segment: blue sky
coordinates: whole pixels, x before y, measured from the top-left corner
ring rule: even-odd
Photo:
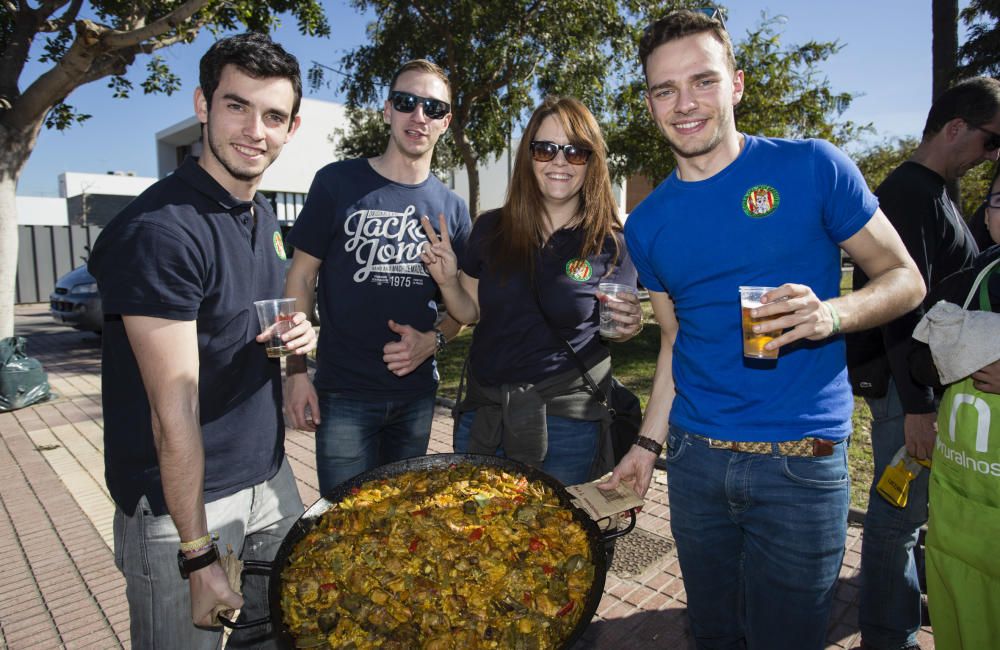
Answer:
[[[919,134],[929,105],[931,90],[931,1],[906,0],[841,0],[837,2],[811,2],[803,0],[729,0],[727,25],[736,40],[741,40],[746,31],[760,22],[762,14],[784,17],[783,43],[796,44],[811,40],[827,41],[838,40],[845,47],[821,67],[834,89],[859,95],[845,117],[860,123],[874,123],[879,138]],[[193,44],[166,48],[159,53],[183,80],[182,90],[172,96],[144,96],[139,89],[129,101],[113,100],[104,80],[79,88],[67,101],[93,118],[63,133],[42,129],[37,146],[21,178],[18,191],[20,195],[57,196],[57,175],[64,171],[86,172],[133,171],[138,175],[156,176],[155,132],[193,114],[192,95],[197,83],[197,61],[212,41],[206,33]],[[301,37],[291,20],[274,37],[298,57],[305,71],[313,60],[336,66],[343,53],[365,42],[366,19],[341,2],[325,1],[333,35],[328,39]],[[334,86],[306,96],[326,100],[342,100]],[[141,79],[143,61],[129,75],[138,90]]]

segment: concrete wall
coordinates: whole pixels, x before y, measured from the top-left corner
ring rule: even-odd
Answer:
[[[83,259],[89,255],[89,250],[101,231],[100,227],[65,226],[18,226],[19,251],[17,269],[15,303],[47,302],[58,278],[84,263]]]
[[[67,198],[85,194],[92,194],[126,196],[134,197],[141,193],[151,185],[156,182],[157,178],[125,175],[116,173],[102,174],[71,172],[66,172],[59,175],[59,189],[61,197]]]
[[[123,209],[135,198],[134,196],[122,195],[90,194],[83,194],[66,198],[68,217],[70,225],[95,226],[104,227]]]
[[[16,206],[18,218],[18,225],[63,226],[68,225],[67,204],[65,198],[48,197],[16,196]]]
[[[279,157],[266,171],[259,189],[265,192],[306,193],[316,172],[322,167],[334,161],[334,131],[347,125],[345,108],[342,104],[303,98],[300,109],[301,124],[293,138],[283,149]],[[192,116],[156,133],[158,168],[159,177],[164,177],[176,168],[184,157],[177,152],[201,155],[201,124]]]
[[[347,124],[345,108],[342,104],[308,99],[303,98],[300,110],[301,124],[292,141],[285,145],[279,157],[264,174],[260,189],[266,191],[307,193],[315,174],[319,169],[335,160],[334,154],[336,143],[332,138],[335,130],[339,128],[345,128]]]

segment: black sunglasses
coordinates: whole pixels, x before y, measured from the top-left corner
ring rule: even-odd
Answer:
[[[451,111],[450,103],[435,99],[418,96],[413,94],[401,91],[393,91],[388,95],[394,109],[402,113],[412,113],[416,108],[418,104],[422,105],[424,114],[429,118],[434,119],[442,119]]]
[[[997,133],[978,125],[973,124],[966,122],[972,127],[989,135],[990,136],[984,143],[984,147],[987,152],[997,150],[1000,146],[1000,134]]]
[[[667,18],[675,12],[673,11],[665,17],[652,23],[645,27],[640,38],[640,55],[644,50],[651,51],[652,48],[647,48],[647,44],[650,39],[655,37],[658,41],[662,35],[655,34],[658,26],[662,25]],[[702,14],[713,20],[717,21],[723,30],[727,29],[722,11],[715,7],[709,6],[690,10]]]
[[[694,9],[695,12],[703,14],[710,18],[719,22],[723,29],[726,29],[722,11],[715,7],[704,7],[702,8]]]
[[[561,149],[567,162],[573,165],[584,165],[593,151],[576,145],[570,144],[559,145],[550,141],[530,141],[530,148],[533,159],[538,162],[548,162],[553,160]]]

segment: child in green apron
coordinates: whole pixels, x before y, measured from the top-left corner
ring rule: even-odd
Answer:
[[[972,376],[968,376],[948,386],[941,401],[938,416],[938,430],[929,489],[930,515],[926,545],[926,572],[929,604],[936,648],[940,650],[975,650],[1000,647],[1000,395],[979,390]],[[974,343],[991,355],[1000,349],[1000,316],[979,314],[978,324],[987,326],[986,336],[983,329],[975,330]],[[976,277],[963,309],[967,309],[971,300],[978,294],[980,311],[993,311],[988,290],[990,276],[1000,270],[999,257],[984,268]],[[934,337],[931,333],[931,349],[937,359],[942,350],[935,350]],[[920,340],[922,324],[913,335]]]

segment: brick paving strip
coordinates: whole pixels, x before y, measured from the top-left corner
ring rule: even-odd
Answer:
[[[128,612],[124,594],[124,580],[114,565],[112,531],[113,505],[103,481],[103,422],[100,404],[100,354],[98,337],[51,324],[45,305],[17,306],[16,327],[19,335],[29,337],[28,354],[42,361],[58,399],[0,416],[0,650],[28,648],[129,648]],[[678,649],[694,648],[687,628],[685,591],[674,551],[636,577],[625,579],[609,574],[595,618],[574,650],[651,648]],[[858,572],[861,539],[860,528],[850,527],[845,558],[836,592],[833,616],[829,627],[828,650],[852,648],[858,643],[857,623]],[[303,502],[308,505],[318,499],[313,434],[287,430],[286,447]],[[637,525],[648,532],[669,537],[669,503],[664,489],[665,476],[659,471]],[[430,453],[451,452],[451,422],[446,408],[438,408],[431,433]],[[935,647],[928,627],[918,637],[925,650]]]

